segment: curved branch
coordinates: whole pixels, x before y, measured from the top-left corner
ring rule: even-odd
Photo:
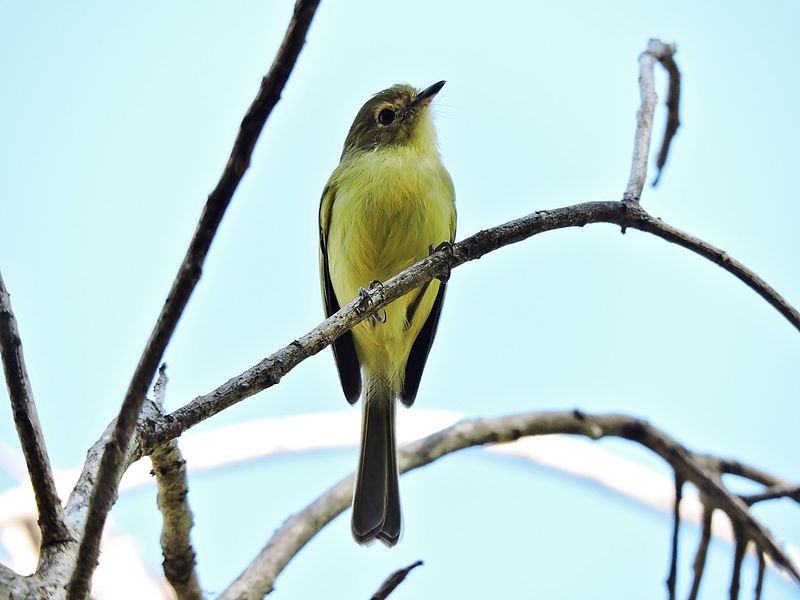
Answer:
[[[726,490],[719,479],[708,475],[699,464],[704,457],[693,453],[666,434],[643,420],[623,415],[590,415],[577,411],[563,412],[535,412],[496,418],[478,418],[465,420],[434,434],[402,447],[399,453],[399,471],[403,473],[428,464],[452,452],[479,445],[509,442],[527,436],[562,434],[582,435],[596,440],[605,437],[620,437],[640,444],[664,459],[673,469],[677,480],[690,482],[698,488],[708,503],[726,513],[736,527],[756,543],[757,549],[764,552],[800,582],[800,573],[769,533],[750,513],[742,501]],[[220,595],[219,600],[233,600],[243,597],[257,597],[270,593],[278,576],[290,561],[320,530],[348,507],[352,496],[353,478],[351,474],[331,488],[306,508],[292,516],[275,532],[266,545],[239,577]],[[709,524],[709,536],[711,509],[704,518]]]
[[[435,278],[444,276],[456,267],[503,247],[548,231],[597,223],[606,223],[647,232],[688,249],[706,258],[734,275],[779,311],[800,332],[800,313],[771,287],[753,272],[721,250],[653,217],[637,204],[617,202],[592,202],[539,212],[477,233],[424,259],[368,292],[368,303],[360,298],[352,301],[335,314],[309,332],[209,393],[198,397],[142,431],[144,452],[148,453],[157,446],[177,437],[188,429],[234,404],[272,386],[302,361],[319,352],[347,330],[401,296]]]
[[[659,55],[659,61],[668,73],[669,80],[666,104],[667,108],[667,118],[661,146],[657,156],[656,165],[657,173],[651,185],[656,186],[660,180],[668,156],[671,143],[675,136],[680,125],[679,109],[681,84],[681,74],[674,60],[675,45],[669,45],[671,51]]]
[[[268,73],[242,122],[230,156],[218,184],[209,196],[191,242],[129,385],[116,422],[112,439],[105,447],[90,501],[88,517],[80,545],[76,567],[68,587],[67,598],[80,600],[88,596],[93,572],[98,559],[100,539],[108,512],[115,501],[120,479],[126,467],[125,458],[147,390],[153,380],[159,363],[201,274],[203,264],[219,225],[236,189],[250,164],[252,152],[265,123],[281,94],[305,41],[306,34],[316,10],[319,0],[298,0],[281,46]]]

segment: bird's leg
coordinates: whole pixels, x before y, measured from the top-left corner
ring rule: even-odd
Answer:
[[[453,244],[448,241],[444,241],[435,247],[435,248],[431,245],[429,245],[429,256],[439,251],[443,251],[452,255]],[[449,279],[451,274],[451,270],[448,263],[446,272],[437,278],[444,284],[447,283]]]
[[[359,312],[364,312],[368,310],[372,301],[368,291],[363,288],[359,288],[358,292],[359,296]],[[385,323],[387,319],[386,309],[376,314],[371,315],[369,318],[370,323],[374,326],[375,325]],[[373,290],[382,287],[383,283],[377,280],[372,280],[369,284],[369,290]]]

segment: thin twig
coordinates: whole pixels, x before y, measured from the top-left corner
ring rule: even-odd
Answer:
[[[693,581],[688,600],[697,600],[701,582],[704,573],[707,554],[712,532],[711,528],[713,515],[713,508],[709,506],[708,502],[704,499],[703,504],[704,507],[702,515],[701,536],[696,553],[693,565]]]
[[[372,597],[371,600],[385,600],[403,581],[412,570],[424,564],[422,560],[418,560],[406,567],[399,569],[393,573],[384,581],[380,587]]]
[[[776,499],[788,498],[800,503],[800,486],[784,484],[771,487],[762,492],[748,495],[740,495],[741,499],[749,506],[753,505],[760,502]]]
[[[742,528],[738,523],[734,522],[733,527],[735,542],[735,547],[731,580],[729,596],[730,600],[738,600],[739,596],[741,573],[741,569],[745,554],[748,541],[746,536]]]
[[[657,100],[654,81],[654,66],[657,58],[646,49],[639,57],[639,73],[640,105],[636,115],[636,127],[634,141],[634,148],[627,187],[623,195],[623,202],[639,203],[646,179],[647,168],[653,125],[653,118]]]
[[[783,567],[799,582],[800,573],[769,533],[747,510],[741,501],[725,489],[718,478],[709,476],[698,466],[697,456],[663,432],[656,429],[645,421],[624,415],[590,415],[577,411],[563,412],[536,412],[497,418],[476,418],[466,420],[403,447],[399,454],[399,470],[405,472],[426,465],[452,452],[479,445],[513,441],[522,437],[557,433],[581,435],[594,439],[605,437],[618,437],[633,441],[649,449],[668,462],[678,476],[698,488],[710,504],[725,512],[734,524],[739,524],[749,537],[779,565]],[[328,523],[349,506],[352,495],[352,475],[342,480],[301,511],[291,516],[273,535],[261,551],[234,582],[220,595],[219,600],[234,600],[241,597],[258,597],[272,592],[275,580],[293,557]],[[711,508],[707,513],[708,534],[705,525],[703,536],[710,535]],[[699,577],[696,570],[696,583],[699,587]],[[707,540],[700,545],[707,549]]]
[[[715,470],[721,474],[727,474],[741,477],[768,487],[790,485],[785,481],[771,474],[761,470],[751,465],[742,463],[736,459],[715,457],[711,456],[703,456],[703,460],[709,460]]]
[[[208,198],[193,237],[165,303],[132,378],[119,413],[112,441],[106,445],[92,494],[88,518],[80,546],[77,564],[68,588],[68,599],[81,600],[89,595],[91,576],[97,561],[101,535],[107,514],[116,499],[116,493],[124,468],[124,460],[146,392],[152,381],[165,349],[200,277],[204,261],[224,213],[250,162],[253,149],[267,119],[278,100],[298,57],[319,0],[298,0],[284,38],[268,74],[263,80],[257,95],[244,118],[230,156],[219,182]]]
[[[663,52],[658,53],[658,60],[668,73],[669,80],[666,104],[667,110],[667,118],[662,143],[657,157],[656,166],[657,172],[652,184],[655,188],[659,181],[668,156],[671,143],[675,136],[680,125],[679,106],[680,108],[681,74],[674,60],[675,45],[668,45]]]
[[[162,564],[166,579],[174,589],[178,600],[201,600],[205,597],[202,591],[196,569],[196,555],[189,536],[194,523],[193,515],[188,502],[188,480],[185,460],[178,446],[177,440],[172,440],[167,444],[156,449],[150,457],[157,486],[157,504],[163,518],[163,523],[160,541],[164,559]],[[163,410],[166,387],[168,381],[165,364],[159,368],[159,375],[154,388],[154,401],[159,410]]]
[[[708,463],[710,467],[719,473],[733,475],[758,483],[766,487],[762,492],[748,495],[740,495],[741,499],[748,505],[752,505],[762,501],[784,498],[790,499],[800,503],[800,486],[792,484],[769,473],[763,471],[751,465],[744,464],[735,459],[705,456],[701,458]]]
[[[158,368],[158,376],[153,387],[153,401],[158,409],[163,412],[165,405],[166,387],[169,381],[169,379],[166,373],[167,365],[168,364],[164,363]]]
[[[760,600],[762,595],[765,571],[766,563],[763,552],[757,551],[758,566],[758,570],[756,582],[754,590],[754,600]]]
[[[56,489],[44,437],[34,401],[31,383],[27,371],[17,322],[11,307],[10,296],[0,274],[0,349],[6,381],[14,419],[34,493],[38,512],[42,547],[64,542],[71,537],[65,524],[63,510]]]
[[[680,525],[680,505],[682,497],[683,485],[683,481],[677,473],[675,473],[674,482],[675,496],[673,510],[673,528],[671,544],[671,556],[669,572],[666,584],[670,600],[676,600],[677,568]]]
[[[671,61],[671,66],[678,75],[677,66],[672,59],[675,49],[674,44],[667,44],[655,39],[651,39],[646,50],[639,56],[639,83],[641,103],[636,116],[636,126],[633,155],[628,183],[622,199],[626,203],[638,203],[641,197],[647,174],[647,167],[653,127],[653,121],[657,100],[654,79],[654,66],[658,60],[666,67]],[[679,98],[679,87],[672,86],[673,76],[670,71],[670,89],[669,100],[674,103],[674,108],[668,104],[671,113],[659,156],[659,170],[666,160],[670,142],[677,128],[677,106]],[[671,118],[675,120],[674,130],[670,134]]]

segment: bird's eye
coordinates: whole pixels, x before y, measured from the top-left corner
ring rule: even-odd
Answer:
[[[380,124],[385,126],[391,124],[395,119],[395,112],[392,110],[387,108],[380,111],[378,115],[378,121]]]

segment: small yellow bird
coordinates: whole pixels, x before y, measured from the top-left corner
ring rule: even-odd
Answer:
[[[357,296],[363,287],[385,281],[430,254],[437,245],[455,240],[456,218],[453,184],[439,153],[430,104],[445,82],[441,81],[421,91],[402,83],[373,95],[358,112],[346,139],[340,163],[331,176],[322,195],[319,214],[321,284],[326,313],[329,317]],[[353,502],[352,531],[356,541],[364,545],[377,539],[392,547],[400,538],[401,516],[395,441],[395,400],[399,397],[405,406],[412,406],[437,327],[445,293],[445,283],[435,280],[394,301],[381,312],[355,326],[332,344],[344,394],[350,403],[356,403],[364,384],[361,450]]]

